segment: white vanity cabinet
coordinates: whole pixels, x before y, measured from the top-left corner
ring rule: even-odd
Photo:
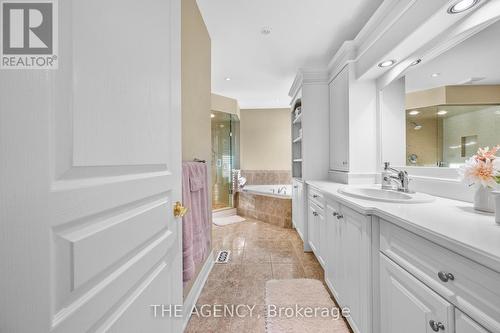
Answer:
[[[481,326],[476,322],[459,310],[457,308],[455,311],[455,332],[458,333],[488,333],[488,331]]]
[[[411,323],[411,327],[404,327],[405,332],[430,332],[435,331],[464,333],[487,332],[500,332],[500,273],[494,271],[413,233],[384,220],[380,220],[380,290],[381,332],[400,332],[402,322]],[[431,320],[439,324],[432,328]]]
[[[403,332],[408,333],[441,332],[454,332],[453,327],[454,320],[453,318],[454,310],[452,305],[432,290],[426,286],[381,253],[380,256],[380,284],[381,306],[380,310],[381,314],[381,332],[388,333],[398,333]]]
[[[326,282],[339,303],[342,307],[349,308],[351,315],[347,319],[355,332],[372,332],[371,313],[372,296],[371,233],[371,217],[360,214],[351,209],[340,204],[334,200],[326,199],[326,204],[324,224],[320,228],[321,233],[319,243],[320,252],[324,262]]]
[[[305,204],[304,197],[304,184],[301,180],[293,179],[292,188],[292,223],[301,238],[304,240],[304,208]]]
[[[309,188],[308,201],[308,241],[311,249],[324,269],[325,265],[324,255],[326,247],[324,231],[325,227],[325,218],[324,209],[325,205],[323,196],[320,192],[313,188]]]

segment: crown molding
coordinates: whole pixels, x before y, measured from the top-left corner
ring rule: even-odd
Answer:
[[[328,65],[329,77],[329,81],[333,80],[338,74],[347,64],[356,60],[357,54],[357,50],[358,50],[356,41],[345,41],[341,47],[332,59]]]
[[[324,84],[328,84],[329,80],[328,70],[324,69],[311,69],[303,68],[299,69],[297,73],[291,88],[289,92],[289,95],[294,101],[296,97],[302,86],[307,85]]]

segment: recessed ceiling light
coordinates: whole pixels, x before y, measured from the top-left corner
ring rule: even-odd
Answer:
[[[418,59],[414,61],[409,65],[413,66],[417,65],[421,63],[422,59]]]
[[[417,110],[413,110],[408,113],[408,114],[412,116],[415,116],[419,114],[420,112]]]
[[[226,77],[225,79],[226,81],[230,81],[232,79],[230,77]]]
[[[270,27],[263,27],[261,30],[261,34],[266,35],[270,35],[272,31]]]
[[[378,64],[379,67],[384,68],[392,66],[398,61],[395,60],[388,60],[384,61]]]
[[[441,115],[439,116],[445,115],[449,112],[448,111],[442,110],[441,110],[437,112],[437,115]]]
[[[215,115],[213,114],[211,114],[211,118],[215,118]]]
[[[430,76],[434,78],[435,78],[441,75],[439,74],[441,73],[434,73]]]
[[[448,13],[451,14],[456,14],[461,13],[470,9],[479,3],[480,0],[460,0],[450,7],[449,6]]]

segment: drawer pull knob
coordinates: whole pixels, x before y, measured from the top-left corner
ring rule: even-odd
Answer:
[[[449,273],[441,271],[438,274],[439,279],[443,282],[448,282],[450,280],[454,281],[454,275],[451,273]]]
[[[299,187],[296,185],[293,187],[296,189]]]
[[[318,198],[319,196],[315,194],[314,193],[313,198]]]
[[[339,220],[344,218],[344,216],[343,215],[339,213],[338,215],[337,213],[337,219],[339,219]]]
[[[440,322],[437,322],[433,320],[431,320],[430,319],[429,324],[433,331],[437,332],[441,330],[445,330],[445,329],[444,325]]]
[[[333,212],[333,216],[336,217],[340,214],[337,212]]]
[[[317,212],[313,212],[313,216],[318,216],[318,213]]]

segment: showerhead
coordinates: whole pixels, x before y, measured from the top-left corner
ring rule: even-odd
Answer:
[[[423,126],[418,124],[415,122],[411,122],[412,125],[414,125],[414,130],[418,130],[417,131],[422,129]]]

